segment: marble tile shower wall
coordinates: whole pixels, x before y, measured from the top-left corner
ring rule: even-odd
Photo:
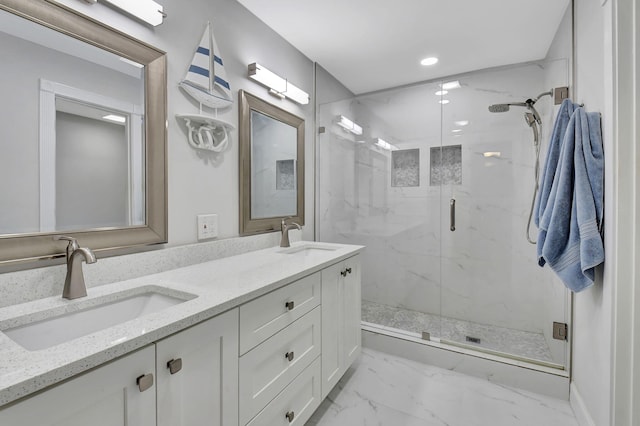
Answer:
[[[535,64],[473,74],[462,79],[463,85],[442,110],[431,107],[437,86],[413,87],[423,97],[417,105],[404,90],[373,95],[376,99],[358,99],[347,105],[353,118],[366,129],[362,143],[348,142],[330,131],[321,136],[319,147],[320,169],[320,239],[325,241],[348,242],[367,245],[363,260],[363,300],[480,323],[540,333],[550,329],[551,321],[565,321],[563,292],[548,269],[537,266],[534,246],[526,241],[525,232],[533,188],[535,154],[531,132],[522,119],[523,110],[515,108],[505,114],[490,114],[486,108],[492,103],[521,102],[546,90],[545,67]],[[373,146],[371,139],[379,135],[402,150],[419,149],[420,186],[414,187],[395,187],[391,185],[391,153]],[[462,184],[430,185],[430,150],[442,145],[462,145]],[[422,131],[411,134],[402,118],[391,119],[381,112],[379,107],[425,111],[418,121]],[[539,104],[545,125],[550,126],[553,119],[551,101],[547,98]],[[456,198],[456,232],[449,231],[449,198]],[[336,114],[336,104],[320,106],[320,123]],[[471,121],[461,132],[451,133],[455,122],[463,119]],[[564,362],[564,345],[552,350],[555,362]],[[484,152],[500,152],[496,157],[485,157]]]

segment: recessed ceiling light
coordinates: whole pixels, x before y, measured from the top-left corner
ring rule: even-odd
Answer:
[[[438,62],[438,58],[436,57],[428,57],[423,59],[422,59],[420,63],[424,66],[430,66],[434,65]]]
[[[441,104],[448,104],[450,101],[447,99],[444,99],[437,101]]]
[[[436,94],[434,95],[439,96],[443,96],[449,93],[448,92],[447,90],[441,90],[434,93]]]
[[[456,80],[457,81],[452,81],[443,83],[441,86],[443,90],[449,90],[459,88],[461,88],[460,82]]]
[[[469,122],[468,120],[463,120],[459,121],[455,121],[454,124],[457,126],[466,126],[470,123]]]

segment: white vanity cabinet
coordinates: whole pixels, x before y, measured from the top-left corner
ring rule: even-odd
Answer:
[[[168,337],[131,354],[125,356],[0,410],[0,425],[5,426],[194,426],[225,426],[238,424],[238,309],[234,309]]]
[[[258,298],[240,307],[240,346],[242,355],[240,361],[239,387],[240,426],[248,424],[271,426],[279,424],[304,424],[318,405],[320,401],[319,387],[307,386],[309,380],[319,383],[319,368],[314,378],[314,370],[311,366],[318,361],[321,351],[321,311],[320,307],[321,273],[317,272]],[[303,372],[312,376],[303,384],[292,385]],[[290,389],[306,389],[308,397],[300,399],[298,394]]]
[[[322,270],[322,382],[322,400],[326,397],[330,390],[336,385],[338,381],[361,352],[361,274],[360,257],[356,255],[341,262]]]
[[[325,262],[296,272],[296,279],[291,283],[292,275],[277,275],[277,279],[289,282],[259,296],[229,306],[230,310],[171,335],[161,334],[154,343],[0,408],[0,426],[279,426],[304,425],[359,354],[361,349],[360,310],[360,257],[356,254],[346,258],[343,254],[336,263]],[[192,311],[190,315],[200,315],[201,311]],[[173,322],[166,322],[171,327],[178,325]]]
[[[152,345],[90,371],[70,380],[54,386],[42,392],[13,404],[0,410],[0,426],[126,426],[130,425],[143,426],[156,426],[156,389],[153,379],[155,375],[155,349]]]
[[[157,426],[225,426],[238,424],[238,309],[234,309],[162,340],[156,343],[157,393]]]

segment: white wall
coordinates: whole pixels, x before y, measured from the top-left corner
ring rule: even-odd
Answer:
[[[247,64],[258,62],[311,94],[313,90],[313,62],[307,58],[234,0],[191,0],[187,2],[176,0],[160,0],[169,16],[162,25],[151,29],[100,4],[88,5],[78,0],[63,0],[59,2],[80,10],[167,52],[168,56],[168,152],[169,246],[197,242],[196,215],[206,213],[217,213],[219,218],[219,238],[229,238],[239,234],[239,207],[238,132],[233,132],[231,146],[222,154],[195,151],[187,143],[185,126],[174,117],[178,113],[198,113],[198,106],[178,88],[177,84],[184,76],[207,21],[211,21],[217,43],[222,53],[228,79],[231,85],[235,101],[232,107],[219,111],[219,116],[238,127],[238,109],[237,92],[241,88],[306,120],[305,207],[306,223],[313,224],[314,209],[313,100],[307,106],[303,106],[268,95],[267,89],[247,78]],[[303,232],[307,240],[313,238],[313,226],[305,226]]]
[[[129,147],[126,126],[58,111],[56,118],[56,191],[55,198],[56,230],[66,230],[89,229],[111,226],[127,226],[129,222]]]
[[[599,271],[596,284],[583,292],[574,295],[574,306],[572,348],[572,378],[571,401],[575,411],[585,426],[590,425],[604,426],[609,424],[611,406],[609,396],[610,392],[611,356],[612,296],[615,284],[614,273],[616,243],[614,239],[615,223],[615,183],[614,173],[615,165],[612,126],[613,112],[611,106],[612,93],[610,60],[611,48],[611,9],[613,1],[607,1],[603,7],[601,0],[575,0],[575,63],[574,100],[585,105],[586,111],[599,111],[602,115],[604,149],[605,153],[605,249],[606,257],[604,269]]]

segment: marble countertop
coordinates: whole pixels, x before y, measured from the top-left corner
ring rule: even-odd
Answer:
[[[40,320],[44,312],[67,312],[85,309],[98,304],[115,294],[126,297],[138,294],[151,287],[169,294],[197,296],[184,302],[121,324],[41,350],[28,351],[0,331],[0,407],[13,401],[121,356],[217,315],[362,251],[363,246],[324,243],[300,242],[292,244],[291,249],[276,247],[256,251],[111,284],[89,288],[87,297],[69,301],[56,296],[0,309],[0,330]],[[284,252],[303,248],[305,246],[327,247],[332,250],[304,250],[291,254]]]

